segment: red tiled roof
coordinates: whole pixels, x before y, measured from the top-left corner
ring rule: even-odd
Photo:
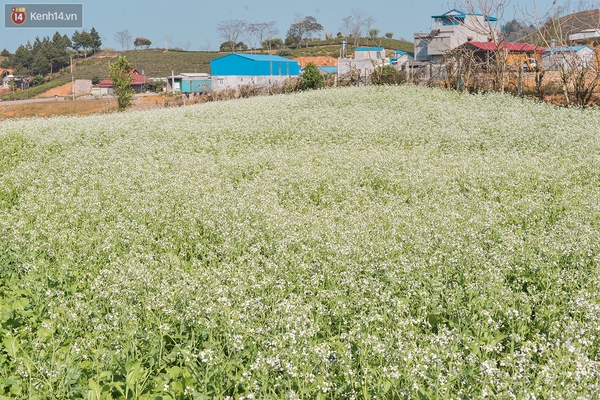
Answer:
[[[151,80],[144,75],[139,74],[137,70],[135,69],[133,70],[132,79],[130,85],[133,86],[142,85],[148,82]],[[101,80],[97,87],[111,87],[113,86],[112,82],[110,78],[106,78],[102,80]]]
[[[510,52],[533,53],[543,53],[544,48],[537,46],[533,44],[526,43],[502,42],[497,44],[493,42],[468,42],[464,45],[472,46],[484,51],[492,51],[498,48],[505,49]]]

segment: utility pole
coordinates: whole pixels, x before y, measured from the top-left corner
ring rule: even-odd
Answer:
[[[169,37],[165,36],[166,45],[165,47],[165,51],[168,51],[168,38]]]

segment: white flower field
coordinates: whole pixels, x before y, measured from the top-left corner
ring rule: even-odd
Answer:
[[[565,109],[497,94],[464,95],[419,86],[345,88],[100,116],[0,121],[0,399],[205,399],[216,398],[239,399],[592,399],[600,396],[600,110]]]

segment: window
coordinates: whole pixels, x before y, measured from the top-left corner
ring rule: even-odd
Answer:
[[[224,85],[224,80],[223,78],[219,78],[218,83],[220,85]]]

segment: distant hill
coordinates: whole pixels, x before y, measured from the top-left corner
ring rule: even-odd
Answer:
[[[119,55],[125,56],[141,74],[142,70],[145,75],[152,78],[170,76],[172,72],[176,74],[186,72],[210,73],[210,60],[228,54],[217,52],[202,52],[153,49],[147,50],[135,50],[120,52],[108,52],[104,51],[90,58],[74,61],[74,74],[76,79],[91,79],[95,76],[102,79],[108,75],[108,63],[116,60]],[[350,42],[351,39],[333,39],[331,40],[317,40],[309,42],[308,47],[301,47],[290,49],[273,50],[271,53],[290,58],[323,56],[328,57],[339,57],[343,40]],[[390,50],[400,50],[412,52],[414,47],[412,42],[402,40],[383,38],[362,38],[359,43],[359,47],[371,46],[383,47]],[[347,54],[351,56],[354,52],[354,46],[347,44]],[[264,50],[258,49],[253,52],[259,54],[267,54]]]
[[[543,46],[549,46],[553,38],[560,44],[569,43],[569,35],[580,32],[587,29],[600,29],[600,9],[593,9],[574,13],[557,18],[550,19],[539,29],[534,30],[524,37],[522,41],[528,41]]]
[[[73,78],[78,79],[102,79],[108,77],[108,64],[117,60],[119,55],[125,56],[139,72],[151,78],[165,77],[183,72],[210,73],[210,61],[215,58],[223,56],[230,53],[170,50],[166,51],[161,49],[143,49],[118,52],[103,50],[92,56],[73,59]],[[273,50],[270,54],[278,54],[288,58],[315,57],[339,57],[342,41],[347,41],[346,49],[348,56],[352,56],[355,49],[350,43],[354,40],[337,38],[328,40],[315,40],[308,42],[308,47],[301,47],[290,49]],[[66,83],[71,80],[70,68],[66,68],[61,71],[53,74],[52,79],[46,83],[17,94],[8,94],[0,95],[0,99],[9,100],[13,98],[29,98]],[[400,50],[412,52],[414,47],[412,42],[402,40],[383,38],[360,38],[358,47],[383,47],[387,50]],[[259,49],[252,51],[257,54],[268,54],[265,50]]]

